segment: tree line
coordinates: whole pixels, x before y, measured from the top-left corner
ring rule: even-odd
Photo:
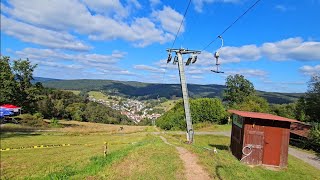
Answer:
[[[48,119],[52,118],[94,122],[113,124],[133,124],[131,119],[117,111],[96,102],[89,102],[87,93],[83,92],[78,95],[76,95],[72,92],[43,87],[40,81],[34,84],[32,83],[33,77],[33,73],[37,65],[32,65],[28,59],[24,60],[16,60],[10,61],[10,58],[5,56],[1,56],[0,63],[0,89],[0,104],[13,104],[22,107],[22,112],[25,113],[36,114]]]
[[[224,90],[222,99],[214,98],[209,98],[191,99],[190,102],[193,123],[208,121],[214,123],[226,123],[226,109],[233,109],[247,111],[269,113],[306,122],[320,122],[320,76],[314,76],[309,83],[309,88],[304,97],[303,95],[297,102],[286,104],[269,104],[267,100],[257,95],[256,91],[252,83],[241,75],[231,75],[226,78],[226,89]],[[185,129],[184,116],[184,111],[182,101],[157,120],[157,124],[164,129]]]

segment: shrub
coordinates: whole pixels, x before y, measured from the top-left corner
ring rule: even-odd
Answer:
[[[58,120],[56,118],[52,118],[50,121],[50,127],[57,128],[61,127],[61,125],[60,125]]]
[[[313,148],[315,151],[320,152],[320,123],[314,123],[309,135],[310,140],[309,144],[310,143],[316,148]]]
[[[222,104],[221,100],[216,98],[200,98],[198,99],[190,100],[192,121],[195,126],[199,123],[206,122],[212,123],[223,124],[227,122],[227,114],[225,109]],[[186,127],[183,104],[180,100],[173,108],[156,120],[156,124],[161,128],[167,130],[184,130]]]
[[[17,118],[22,125],[24,125],[34,127],[46,127],[47,125],[48,124],[44,121],[43,120],[41,116],[38,115],[40,114],[35,115],[27,114],[22,114],[18,116],[17,117]]]

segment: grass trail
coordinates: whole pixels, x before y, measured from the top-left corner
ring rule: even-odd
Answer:
[[[182,144],[180,141],[184,140],[185,136],[179,135],[167,135],[167,138],[170,143],[177,144],[184,147],[197,154],[199,158],[200,163],[205,167],[212,177],[216,179],[305,179],[320,179],[320,171],[306,163],[296,158],[289,155],[288,162],[288,168],[283,170],[277,171],[268,170],[262,167],[250,167],[239,162],[231,153],[228,149],[230,142],[230,138],[222,136],[206,135],[201,135],[195,136],[195,142],[193,146]],[[215,154],[205,149],[204,149],[204,147],[212,149],[216,147],[219,153]]]

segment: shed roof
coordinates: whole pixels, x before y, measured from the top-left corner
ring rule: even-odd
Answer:
[[[251,112],[246,111],[232,110],[228,110],[228,112],[239,115],[239,116],[253,118],[259,119],[272,120],[280,121],[293,122],[299,122],[299,121],[292,119],[287,118],[275,115],[265,113]]]
[[[291,123],[290,130],[290,132],[299,136],[305,137],[307,138],[309,134],[312,127],[313,126],[300,122],[296,122],[298,123]]]

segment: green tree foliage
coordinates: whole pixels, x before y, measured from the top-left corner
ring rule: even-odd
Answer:
[[[33,72],[37,65],[32,65],[29,60],[14,60],[11,64],[10,58],[5,56],[1,56],[0,61],[0,75],[1,85],[0,89],[1,95],[0,100],[0,104],[8,103],[12,103],[19,106],[22,106],[25,112],[35,112],[35,103],[38,99],[39,90],[40,86],[36,86],[32,85],[31,80],[33,80]]]
[[[213,98],[201,98],[199,99],[191,99],[190,102],[191,114],[193,123],[195,124],[203,122],[220,123],[225,123],[227,118],[226,117],[227,115],[225,110],[220,99]],[[184,110],[182,101],[179,101],[174,107],[159,118],[156,121],[157,126],[158,126],[163,129],[170,130],[184,130],[186,127],[185,119],[184,114]]]
[[[261,112],[265,112],[265,113],[269,112],[269,105],[266,99],[263,98],[256,95],[255,90],[253,85],[249,80],[245,79],[243,75],[239,75],[237,74],[233,76],[231,76],[231,75],[227,77],[226,82],[226,89],[224,92],[224,100],[228,102],[228,105],[230,109],[234,109],[246,111]]]
[[[315,148],[314,146],[315,151],[320,152],[320,123],[313,123],[313,126],[310,132],[309,136],[310,142],[308,143],[313,144],[314,144]]]
[[[297,103],[291,103],[289,104],[284,104],[280,105],[278,104],[274,104],[270,106],[270,112],[276,115],[289,118],[294,119],[296,119],[296,114],[297,116],[296,109]]]
[[[309,119],[310,119],[306,113],[306,101],[304,97],[303,97],[299,98],[299,99],[296,104],[295,111],[295,117],[297,120],[304,121],[309,121]]]
[[[0,95],[1,93],[0,100],[0,104],[6,104],[14,102],[16,102],[15,95],[17,94],[16,89],[16,83],[14,77],[14,75],[11,70],[10,61],[9,57],[3,56],[1,56],[0,59]]]
[[[129,120],[126,116],[120,114],[119,112],[115,111],[112,109],[101,104],[94,102],[89,102],[86,107],[85,112],[84,110],[84,115],[87,121],[92,122],[100,122],[110,124],[128,124]]]
[[[306,108],[305,109],[306,114],[309,116],[310,120],[311,121],[316,122],[320,122],[320,74],[313,76],[309,82],[309,85],[308,90],[306,94],[305,101]]]
[[[264,98],[254,95],[253,95],[243,98],[242,102],[234,104],[229,108],[234,109],[245,111],[257,112],[261,112],[268,113],[269,111],[269,103]]]
[[[242,103],[245,99],[246,97],[251,96],[255,94],[255,90],[253,85],[249,80],[245,79],[243,75],[235,74],[237,75],[231,76],[233,75],[229,75],[226,80],[226,89],[224,90],[223,99],[223,100],[227,101],[230,105]]]
[[[9,57],[1,56],[0,61],[0,81],[1,79],[0,88],[0,104],[11,103],[22,107],[24,113],[41,113],[43,117],[49,119],[54,118],[63,119],[61,118],[72,119],[82,121],[87,121],[117,124],[132,124],[132,121],[117,111],[100,104],[88,102],[88,94],[84,91],[79,94],[81,95],[76,95],[71,92],[45,88],[39,82],[32,85],[33,73],[37,65],[32,65],[28,59],[24,60],[15,60],[11,63]],[[43,119],[29,114],[30,115],[21,115],[22,123],[30,121],[32,126],[37,126],[36,124],[42,121]],[[36,121],[31,121],[32,117]]]
[[[69,105],[66,108],[66,112],[68,116],[69,119],[77,120],[79,121],[83,121],[85,120],[84,116],[84,112],[86,105],[85,103],[73,103]]]

